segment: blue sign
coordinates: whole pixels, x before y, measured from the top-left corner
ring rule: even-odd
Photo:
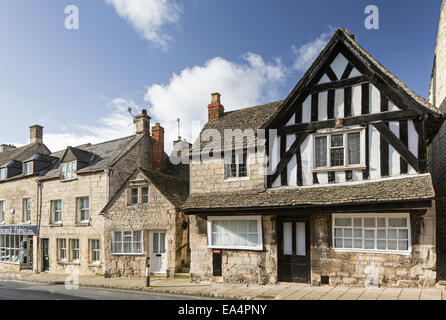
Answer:
[[[0,235],[35,235],[37,229],[36,225],[17,225],[1,226],[0,224]]]

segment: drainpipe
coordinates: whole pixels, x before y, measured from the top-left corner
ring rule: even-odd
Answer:
[[[40,251],[40,234],[41,222],[42,200],[42,189],[43,187],[41,182],[40,181],[36,181],[37,185],[37,216],[36,237],[36,242],[37,240],[36,246],[37,248],[35,256],[33,263],[33,269],[35,263],[35,273],[40,273],[39,255]]]

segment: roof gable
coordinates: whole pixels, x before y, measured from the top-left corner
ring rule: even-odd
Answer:
[[[293,108],[298,104],[303,103],[307,96],[316,90],[322,90],[329,88],[347,86],[353,83],[369,82],[381,91],[396,105],[402,108],[411,110],[416,113],[430,117],[434,124],[429,136],[436,134],[436,125],[441,125],[444,117],[443,113],[416,94],[379,63],[356,43],[352,37],[343,29],[338,29],[332,38],[314,62],[284,101],[277,115],[270,120],[267,127],[273,128],[285,125],[293,114]]]

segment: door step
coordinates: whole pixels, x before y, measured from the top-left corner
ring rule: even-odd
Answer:
[[[188,273],[175,273],[174,276],[174,278],[186,279],[190,279],[190,274]]]

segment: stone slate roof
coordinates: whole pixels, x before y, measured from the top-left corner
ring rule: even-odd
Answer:
[[[176,207],[174,208],[180,209],[183,205],[189,194],[189,183],[188,181],[153,170],[151,170],[140,168],[141,174],[142,172],[146,178],[160,191],[162,195]]]
[[[69,146],[66,150],[66,151],[70,150],[76,158],[78,160],[85,163],[90,163],[94,158],[95,156],[96,155],[92,153],[78,148],[71,147]]]
[[[123,156],[143,137],[141,136],[132,135],[132,136],[122,138],[101,143],[93,145],[80,146],[72,149],[82,150],[90,154],[95,155],[92,162],[88,162],[88,166],[84,167],[76,172],[78,174],[100,171],[109,168]],[[52,179],[60,177],[60,172],[59,163],[43,176],[38,179],[42,180]],[[66,150],[61,150],[50,155],[61,159]]]
[[[356,204],[377,204],[385,202],[399,202],[413,200],[431,199],[435,196],[431,176],[429,175],[420,175],[399,179],[393,179],[360,183],[352,183],[341,185],[314,187],[286,188],[270,189],[262,192],[256,191],[220,193],[191,194],[182,208],[185,212],[206,210],[233,209],[280,208],[285,208],[317,206],[326,206]]]
[[[28,159],[36,154],[51,154],[50,150],[43,144],[39,143],[33,143],[35,144],[30,144],[14,149],[3,152],[0,153],[0,167],[12,160],[20,161],[21,162]]]
[[[200,150],[205,146],[209,146],[213,142],[202,141],[200,142],[200,137],[202,132],[209,129],[213,129],[218,130],[221,136],[222,140],[221,148],[223,148],[223,144],[224,130],[227,129],[242,129],[240,130],[251,129],[255,130],[265,128],[268,121],[276,115],[283,101],[277,101],[269,103],[233,111],[225,112],[219,119],[207,122],[203,128],[198,139],[194,143],[192,148],[193,152],[198,151],[198,146],[200,146]],[[214,144],[212,145],[218,146],[218,144]]]

